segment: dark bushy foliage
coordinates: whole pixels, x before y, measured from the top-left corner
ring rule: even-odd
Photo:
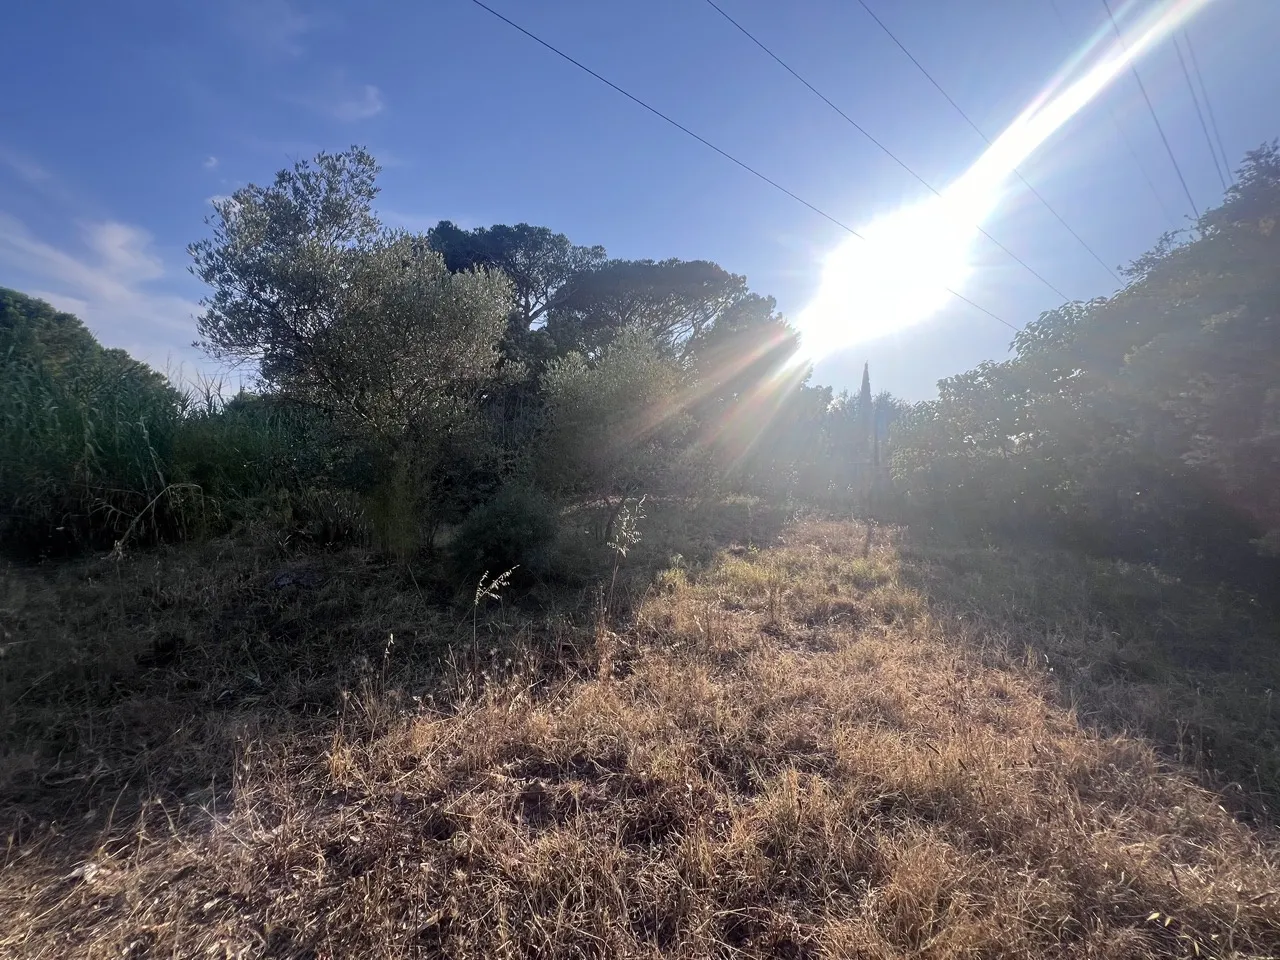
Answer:
[[[10,555],[35,556],[63,553],[84,547],[107,548],[128,532],[135,539],[151,539],[178,530],[190,516],[190,490],[176,486],[167,468],[181,411],[181,397],[158,373],[119,350],[104,349],[77,318],[14,291],[0,289],[0,545]]]
[[[940,381],[938,400],[918,405],[902,418],[894,436],[893,469],[898,493],[912,516],[972,531],[1048,535],[1070,546],[1138,561],[1198,568],[1246,582],[1273,583],[1277,568],[1266,558],[1280,539],[1280,315],[1280,146],[1273,144],[1249,153],[1222,205],[1205,212],[1189,233],[1165,238],[1129,268],[1127,287],[1108,298],[1066,304],[1022,328],[1013,342],[1014,357]]]
[[[66,555],[87,549],[106,550],[125,538],[130,546],[192,536],[232,527],[262,513],[261,504],[327,484],[334,457],[319,418],[303,409],[246,393],[224,402],[213,383],[203,392],[179,392],[165,377],[119,350],[103,348],[79,319],[17,292],[0,289],[0,551],[23,560]]]
[[[495,576],[516,567],[513,579],[528,582],[547,572],[559,526],[558,510],[550,500],[532,488],[519,485],[503,487],[493,500],[472,510],[455,531],[448,548],[450,562],[455,576],[465,583],[475,582],[485,573]]]

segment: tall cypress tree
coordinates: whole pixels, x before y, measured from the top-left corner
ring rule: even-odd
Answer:
[[[858,433],[856,441],[863,468],[869,462],[872,449],[872,444],[874,425],[874,417],[873,404],[869,374],[869,364],[864,363],[864,368],[858,404]]]

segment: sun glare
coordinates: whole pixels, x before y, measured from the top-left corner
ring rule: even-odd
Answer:
[[[804,358],[813,361],[837,350],[912,326],[935,314],[967,282],[973,271],[973,250],[980,235],[979,226],[999,208],[1013,171],[1135,61],[1214,0],[1162,0],[1123,29],[1123,41],[1106,42],[1107,32],[1100,32],[1057,73],[1047,86],[960,178],[936,195],[892,212],[859,229],[862,238],[850,237],[825,258],[818,292],[797,318]],[[1066,77],[1088,62],[1086,71],[1068,85]],[[1134,8],[1132,2],[1117,12],[1122,23]]]
[[[952,195],[929,198],[884,217],[859,230],[865,239],[851,238],[826,257],[818,293],[798,319],[804,351],[814,359],[847,345],[872,339],[912,325],[939,310],[950,296],[948,289],[962,286],[972,270],[968,254],[977,233],[973,219],[962,216]]]

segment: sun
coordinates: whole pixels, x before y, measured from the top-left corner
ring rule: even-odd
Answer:
[[[825,257],[818,293],[797,318],[804,352],[811,359],[912,326],[937,312],[951,296],[948,290],[960,288],[972,273],[971,250],[978,233],[972,204],[959,202],[954,195],[942,194],[890,213],[861,229],[862,238],[851,237]]]
[[[1118,19],[1131,21],[1120,40],[1112,41],[1101,31],[1054,76],[1046,87],[960,178],[938,194],[885,215],[861,229],[824,258],[818,293],[795,320],[802,339],[802,358],[811,363],[837,350],[910,327],[932,316],[964,285],[973,272],[972,253],[983,224],[1003,202],[1010,178],[1028,158],[1132,64],[1213,0],[1160,0],[1140,14],[1129,4],[1119,10]]]

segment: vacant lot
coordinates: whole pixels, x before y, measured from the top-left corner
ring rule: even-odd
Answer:
[[[611,601],[605,586],[441,601],[441,585],[354,553],[282,558],[268,550],[221,542],[43,571],[7,570],[0,595],[1,758],[0,955],[16,957],[569,957],[666,956],[857,957],[1258,957],[1280,953],[1280,851],[1269,811],[1280,789],[1271,689],[1280,677],[1276,628],[1250,598],[1178,584],[1151,571],[1066,556],[932,545],[859,524],[804,521],[778,534],[766,523],[718,553],[653,537],[625,563]]]

